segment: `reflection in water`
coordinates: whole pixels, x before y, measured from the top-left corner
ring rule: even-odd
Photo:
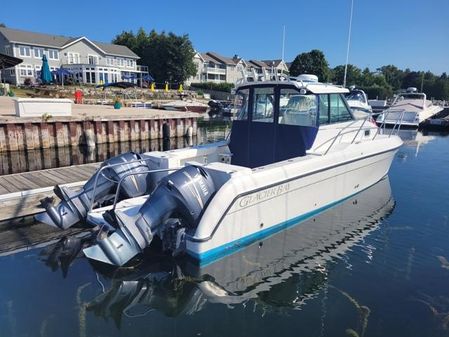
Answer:
[[[348,250],[377,228],[381,220],[392,212],[394,206],[388,176],[380,182],[337,206],[302,223],[204,267],[187,258],[176,259],[166,256],[161,256],[153,251],[147,251],[136,266],[130,268],[112,269],[102,269],[105,265],[96,268],[102,279],[101,288],[105,282],[109,284],[108,289],[88,302],[86,310],[106,319],[111,317],[115,322],[117,327],[121,327],[123,317],[131,318],[140,317],[156,310],[167,316],[173,317],[182,314],[191,314],[202,311],[207,303],[218,303],[232,307],[240,304],[246,305],[250,302],[265,313],[290,309],[299,309],[310,299],[316,297],[321,290],[329,291],[328,278],[329,269],[328,262],[336,258],[343,258]],[[62,253],[63,258],[77,256],[82,242],[70,244],[72,248],[66,249],[58,245],[54,246],[55,253],[47,254],[57,261],[64,260],[66,266],[70,265],[67,261],[56,256]],[[352,300],[358,311],[366,315],[355,329],[363,335],[370,309]],[[332,288],[350,299],[350,295],[336,288]],[[54,264],[46,262],[50,267]]]
[[[0,153],[0,175],[32,171],[74,165],[98,162],[102,162],[107,159],[129,151],[139,152],[159,151],[163,151],[191,146],[223,139],[229,130],[225,128],[198,128],[198,135],[195,137],[183,137],[160,140],[135,141],[99,144],[95,147],[80,146],[22,151]]]

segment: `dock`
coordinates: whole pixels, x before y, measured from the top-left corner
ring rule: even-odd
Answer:
[[[198,113],[127,107],[118,110],[106,105],[95,105],[73,104],[71,116],[38,118],[34,117],[16,117],[13,101],[10,97],[0,97],[0,152],[33,150],[34,149],[44,149],[83,145],[95,146],[119,142],[142,141],[167,138],[183,137],[187,134],[196,135],[197,129],[197,120],[201,117]]]
[[[0,224],[0,228],[8,226],[8,221],[27,216],[31,216],[43,211],[40,205],[40,199],[50,196],[54,196],[53,191],[53,187],[58,184],[74,187],[80,187],[94,174],[95,170],[99,167],[100,163],[76,165],[67,167],[55,168],[36,171],[19,173],[0,176]]]

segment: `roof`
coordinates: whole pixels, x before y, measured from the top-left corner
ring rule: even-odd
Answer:
[[[282,62],[284,61],[281,59],[274,59],[272,60],[262,60],[261,62],[265,63],[268,66],[272,66],[273,64],[275,68],[276,67]]]
[[[309,91],[314,94],[319,94],[342,93],[347,93],[350,91],[343,87],[338,86],[330,84],[317,82],[304,82],[300,81],[293,77],[291,77],[287,80],[267,81],[243,82],[238,86],[246,87],[247,86],[254,86],[272,84],[282,84],[286,85],[290,84],[294,86],[299,89],[303,88]]]
[[[259,68],[266,68],[267,66],[266,64],[260,61],[256,60],[250,60],[249,63],[251,63],[251,66],[255,66]]]
[[[31,45],[40,46],[51,47],[60,49],[69,44],[84,38],[95,45],[106,54],[132,57],[133,58],[138,58],[138,56],[127,47],[108,43],[98,42],[93,42],[82,36],[78,37],[69,37],[58,35],[45,34],[15,29],[4,27],[0,27],[0,33],[5,36],[6,39],[11,42],[20,43]]]
[[[236,65],[236,62],[232,59],[234,58],[225,57],[214,52],[206,52],[205,54],[209,56],[211,58],[219,62],[219,63],[223,63],[229,65]]]

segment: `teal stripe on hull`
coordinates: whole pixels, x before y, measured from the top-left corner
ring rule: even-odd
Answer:
[[[372,186],[376,183],[373,184],[344,198],[310,212],[301,215],[263,230],[257,232],[223,245],[199,254],[189,251],[186,252],[195,259],[199,260],[199,264],[203,267],[216,261],[219,259],[237,252],[243,249],[249,245],[259,240],[264,239],[271,235],[300,223],[310,218],[345,201]]]

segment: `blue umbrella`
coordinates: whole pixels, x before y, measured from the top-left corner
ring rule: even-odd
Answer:
[[[150,82],[154,82],[154,78],[150,75],[146,75],[142,77],[142,81],[143,80]]]
[[[67,69],[63,68],[63,66],[62,66],[51,73],[58,75],[61,79],[61,83],[63,87],[64,85],[64,76],[68,75],[66,76],[72,75],[72,72]]]
[[[49,84],[51,81],[52,83],[52,74],[51,74],[47,59],[46,55],[44,54],[42,58],[42,66],[40,76],[41,82],[44,84]]]

